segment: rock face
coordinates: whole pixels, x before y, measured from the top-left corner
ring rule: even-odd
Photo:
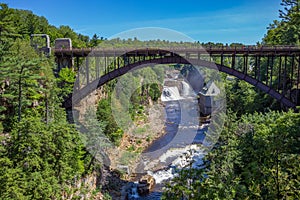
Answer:
[[[82,200],[86,199],[101,200],[103,195],[99,192],[96,191],[97,187],[98,175],[96,171],[94,171],[94,172],[90,174],[80,178],[78,180],[74,180],[74,182],[68,186],[66,187],[69,189],[63,191],[62,194],[61,199],[66,200],[74,199],[78,199]]]
[[[75,119],[82,123],[83,122],[85,121],[85,115],[87,110],[91,108],[92,108],[96,111],[99,100],[107,97],[107,93],[105,91],[103,87],[100,87],[92,92],[92,93],[83,99],[81,100],[79,104],[74,106],[73,114],[74,113],[76,113],[74,117],[75,117]]]
[[[155,180],[152,176],[148,175],[144,175],[140,180],[138,183],[137,188],[138,193],[140,196],[144,196],[150,193],[150,191],[152,191],[155,185]]]
[[[138,182],[139,183],[130,182],[123,186],[121,194],[122,194],[121,200],[126,200],[137,199],[141,196],[145,196],[149,194],[154,188],[155,184],[155,180],[152,176],[148,175],[144,175]]]

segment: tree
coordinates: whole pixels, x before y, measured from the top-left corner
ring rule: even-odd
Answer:
[[[84,121],[85,131],[82,131],[82,137],[86,148],[91,155],[92,157],[88,164],[87,170],[90,170],[92,165],[93,165],[96,158],[99,164],[109,166],[110,162],[109,158],[106,154],[107,149],[113,147],[111,140],[109,140],[108,136],[106,136],[104,132],[105,128],[104,120],[98,121],[97,118],[96,113],[92,107],[89,107],[86,112],[84,116]]]
[[[7,86],[5,90],[1,93],[2,104],[7,105],[4,107],[11,107],[12,113],[17,113],[18,121],[20,121],[23,113],[24,113],[27,107],[36,106],[36,103],[43,98],[43,87],[40,87],[43,77],[45,65],[41,65],[44,59],[40,57],[36,53],[30,46],[28,42],[24,42],[19,39],[11,46],[9,51],[11,51],[10,55],[4,58],[2,62],[2,66],[0,78],[0,82],[6,82]]]
[[[118,145],[121,138],[122,138],[123,134],[123,130],[120,129],[115,120],[112,114],[111,106],[110,104],[110,100],[108,99],[101,99],[98,104],[97,111],[97,118],[103,126],[104,132],[104,133],[113,143]]]
[[[72,93],[76,76],[76,72],[69,68],[62,68],[59,72],[58,76],[56,80],[58,85],[59,85],[59,89],[58,94],[60,98],[61,96],[61,100],[63,100],[67,97]]]
[[[300,38],[299,34],[300,30],[300,13],[299,4],[298,0],[282,0],[281,6],[282,4],[283,8],[284,9],[279,11],[279,16],[281,19],[281,21],[275,20],[273,22],[268,28],[268,30],[267,35],[263,38],[263,42],[267,44],[271,44],[298,45],[300,44]]]
[[[6,199],[47,199],[60,197],[63,188],[77,176],[80,177],[84,170],[82,156],[83,156],[82,147],[77,131],[72,127],[66,121],[59,118],[47,124],[43,122],[42,118],[38,115],[34,116],[31,112],[20,122],[14,126],[9,138],[5,138],[5,146],[0,150],[1,158],[0,162],[5,166],[1,168],[0,179],[0,188],[1,198]]]
[[[300,114],[291,112],[272,112],[261,114],[255,113],[251,115],[243,115],[239,121],[230,113],[230,117],[227,121],[219,140],[215,147],[206,157],[202,169],[184,170],[168,185],[165,196],[175,199],[179,199],[183,196],[189,199],[296,199],[300,197],[300,191],[297,189],[300,185],[298,179],[300,172],[299,159],[300,161],[299,150]]]
[[[90,46],[93,47],[97,47],[100,43],[102,41],[99,40],[99,36],[96,34],[95,33],[90,41]]]

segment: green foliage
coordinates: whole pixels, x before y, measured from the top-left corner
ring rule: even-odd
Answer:
[[[91,46],[96,46],[105,39],[102,37],[99,38],[96,33],[90,41],[89,37],[81,34],[77,34],[73,29],[68,26],[64,26],[56,27],[49,24],[48,20],[44,17],[38,16],[27,10],[21,10],[9,8],[6,4],[0,3],[0,29],[1,41],[13,41],[15,38],[20,37],[27,40],[31,34],[49,34],[52,44],[54,43],[55,39],[60,38],[71,38],[72,42],[72,46],[79,48]],[[9,44],[5,44],[4,48],[8,48]],[[0,50],[0,56],[2,52]]]
[[[153,83],[155,84],[150,84],[149,89],[149,94],[150,98],[154,101],[156,101],[160,98],[161,94],[161,90],[163,90],[158,86],[160,85]]]
[[[28,42],[17,39],[11,46],[7,55],[3,57],[1,64],[2,65],[0,77],[0,82],[5,83],[0,90],[0,96],[1,100],[0,107],[1,114],[3,114],[3,124],[6,131],[9,131],[16,115],[19,122],[21,119],[23,114],[32,107],[38,107],[42,113],[44,112],[43,108],[51,92],[49,89],[53,86],[53,76],[52,71],[53,61],[37,54],[30,46]]]
[[[96,34],[94,34],[90,41],[89,46],[93,47],[97,47],[104,39],[102,36],[99,40],[99,36]]]
[[[184,170],[167,186],[165,198],[179,199],[183,197],[190,199],[297,199],[300,195],[300,191],[296,188],[300,187],[299,179],[300,173],[299,158],[299,150],[300,114],[289,112],[273,112],[275,111],[264,114],[255,113],[252,115],[244,115],[238,120],[234,115],[230,114],[217,145],[205,158],[203,168],[199,170],[193,169],[188,169]]]
[[[62,195],[63,190],[71,184],[76,177],[80,177],[84,170],[83,145],[75,128],[66,121],[65,116],[65,112],[60,106],[64,91],[58,87],[57,83],[64,84],[64,90],[69,91],[73,80],[75,76],[72,72],[65,70],[61,72],[60,77],[58,82],[54,77],[53,71],[55,64],[53,57],[46,57],[34,51],[29,42],[29,35],[32,33],[46,33],[51,30],[54,34],[56,27],[50,27],[46,19],[35,15],[28,11],[18,10],[8,8],[5,4],[0,4],[0,63],[1,67],[0,72],[0,140],[1,144],[0,151],[0,199],[60,199]]]
[[[1,156],[0,163],[1,161],[0,185],[0,193],[2,199],[42,199],[59,198],[61,194],[62,189],[68,181],[70,182],[76,176],[81,176],[84,170],[82,158],[82,145],[79,139],[77,131],[65,121],[60,119],[52,121],[51,123],[45,124],[40,116],[35,116],[31,114],[23,118],[21,122],[17,123],[12,130],[9,137],[2,140],[5,144],[0,152]]]
[[[72,93],[75,80],[76,76],[76,72],[69,68],[64,68],[62,69],[61,69],[56,80],[59,86],[59,96],[63,98],[64,98],[71,94]]]
[[[239,116],[240,116],[247,113],[262,112],[266,112],[271,109],[275,110],[279,108],[278,103],[273,98],[266,94],[262,92],[258,89],[244,81],[238,79],[228,80],[224,79],[226,94],[226,103],[228,108],[229,108]]]
[[[266,36],[264,37],[263,42],[267,44],[282,44],[286,45],[290,44],[295,45],[299,45],[300,43],[300,39],[299,35],[300,29],[300,14],[299,1],[297,0],[282,0],[282,1],[281,5],[284,6],[283,10],[280,10],[279,15],[282,21],[274,20],[273,23],[268,27],[268,31]]]
[[[108,165],[109,159],[105,153],[106,149],[110,147],[112,147],[112,143],[105,134],[104,131],[105,126],[101,121],[100,124],[97,118],[96,113],[93,108],[88,108],[87,112],[85,113],[84,120],[84,126],[85,126],[87,130],[83,133],[81,135],[86,149],[91,155],[91,159],[88,161],[87,170],[92,170],[92,165],[96,169],[98,164],[102,166],[104,164]],[[97,158],[97,162],[94,162],[96,158]]]
[[[131,151],[125,151],[123,152],[121,157],[119,161],[120,164],[123,165],[128,165],[132,164],[131,162],[135,160],[138,155],[138,153],[134,152],[135,148],[133,147],[130,148],[132,149],[128,149]]]
[[[5,131],[10,133],[5,137],[1,138],[1,143],[5,145],[1,149],[1,165],[4,166],[1,170],[0,175],[0,189],[1,199],[47,199],[60,197],[62,190],[68,182],[70,183],[75,176],[80,176],[83,172],[84,168],[82,158],[82,145],[79,139],[77,131],[65,121],[65,113],[59,106],[59,99],[56,92],[58,91],[52,70],[53,62],[52,58],[48,59],[38,55],[35,52],[26,41],[16,40],[12,45],[10,54],[4,57],[2,61],[3,66],[1,76],[1,82],[6,82],[2,91],[0,94],[3,118],[2,119],[5,126]]]
[[[127,151],[131,152],[135,151],[135,147],[136,146],[132,145],[128,147],[127,150]]]
[[[97,117],[100,122],[104,124],[104,132],[109,138],[112,141],[116,144],[118,144],[123,135],[124,130],[120,129],[113,116],[111,107],[113,105],[115,114],[118,114],[118,122],[121,123],[120,127],[127,127],[132,119],[134,121],[136,117],[142,117],[144,114],[144,105],[148,105],[150,100],[157,101],[161,95],[161,90],[159,82],[163,76],[159,73],[163,74],[164,70],[162,67],[159,69],[155,67],[153,68],[148,67],[146,68],[140,69],[132,72],[125,75],[119,80],[114,92],[108,92],[110,98],[100,100],[98,104],[97,113]],[[126,116],[124,118],[124,113],[129,111],[131,119]],[[111,85],[110,89],[108,90],[112,91],[115,85]],[[145,130],[140,129],[136,131],[144,132]]]
[[[103,198],[103,200],[112,200],[112,197],[108,194],[110,193],[104,193]]]
[[[113,117],[111,108],[110,101],[107,99],[101,99],[98,104],[97,113],[97,118],[103,125],[104,130],[104,134],[108,136],[109,139],[113,142],[118,145],[121,138],[122,138],[123,134],[123,130],[120,129],[117,124]]]
[[[86,36],[76,33],[68,26],[53,27],[45,18],[34,15],[31,11],[11,9],[5,4],[0,3],[0,143],[0,199],[60,199],[63,191],[84,173],[91,170],[95,153],[101,152],[101,148],[108,144],[106,136],[117,145],[124,133],[117,125],[112,115],[110,100],[101,100],[98,105],[97,116],[98,120],[89,117],[85,125],[91,130],[87,136],[94,139],[85,141],[92,155],[84,151],[78,134],[74,127],[66,122],[64,112],[60,107],[63,98],[72,92],[75,76],[75,72],[67,68],[61,70],[56,80],[53,75],[54,57],[47,58],[37,53],[30,47],[29,38],[32,33],[47,33],[53,41],[57,38],[70,37],[74,47],[93,47],[103,42],[104,47],[131,47],[144,46],[145,42],[135,39],[122,40],[118,38],[105,42],[95,34],[91,40]],[[254,111],[267,111],[268,107],[278,108],[278,104],[273,106],[273,101],[245,82],[235,80],[226,82],[228,106],[238,115],[230,113],[226,125],[216,146],[205,158],[203,169],[197,170],[186,168],[167,186],[165,199],[299,199],[300,178],[299,135],[300,115],[295,113],[269,112],[260,115]],[[125,78],[123,90],[117,92],[120,103],[130,101],[129,108],[132,119],[137,115],[143,114],[145,105],[151,101],[157,101],[161,94],[160,84],[163,80],[163,66],[134,72]],[[280,21],[275,21],[270,26],[267,34],[263,40],[263,44],[299,44],[300,20],[298,0],[281,0],[285,10],[280,11]],[[198,43],[182,43],[156,40],[158,41],[149,41],[149,45],[158,46],[198,46]],[[125,165],[137,155],[132,152],[124,152],[121,161]],[[107,87],[109,95],[116,82],[110,82]],[[223,44],[207,43],[203,46],[219,46]],[[139,128],[136,133],[143,133],[146,128]],[[274,70],[278,70],[278,62],[275,61]],[[261,63],[262,69],[266,63],[263,58]],[[135,147],[131,146],[128,150],[135,151]],[[272,84],[277,84],[275,75]],[[112,199],[107,194],[104,199]],[[243,44],[231,44],[239,47]],[[96,114],[86,113],[92,117]],[[263,82],[268,77],[262,77]],[[147,137],[148,143],[152,139]],[[181,73],[186,74],[187,69]],[[175,66],[178,70],[181,66]],[[128,99],[127,94],[131,94]]]
[[[88,45],[87,41],[85,41],[79,40],[83,37],[78,37],[80,36],[76,33],[75,33],[73,29],[68,26],[61,25],[63,26],[58,27],[60,28],[55,32],[58,32],[56,37],[52,37],[53,39],[58,37],[61,38],[70,38],[72,41],[72,46],[80,48],[85,47],[89,46]]]
[[[146,132],[147,132],[147,128],[145,127],[138,127],[134,130],[134,134],[137,135],[142,134]]]

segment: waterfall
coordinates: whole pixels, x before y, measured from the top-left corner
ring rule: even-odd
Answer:
[[[156,184],[159,184],[164,183],[162,182],[173,178],[175,173],[175,169],[174,167],[170,167],[169,169],[158,171],[154,173],[149,172],[148,171],[149,175],[153,176],[154,180],[155,178]]]
[[[196,95],[195,93],[188,83],[184,81],[181,81],[182,87],[182,89],[180,93],[179,94],[179,90],[177,86],[164,86],[163,92],[162,93],[161,98],[163,102],[168,101],[172,101],[181,100],[188,97],[195,97]]]
[[[202,148],[194,143],[192,142],[202,143],[208,125],[199,126],[199,121],[198,117],[199,113],[198,109],[198,102],[196,98],[196,94],[191,86],[186,81],[170,79],[167,79],[164,83],[164,88],[160,99],[165,103],[166,119],[166,134],[152,144],[148,150],[151,152],[169,145],[169,142],[176,139],[175,137],[179,137],[179,141],[185,141],[184,139],[188,138],[192,140],[186,143],[187,145],[179,148],[177,147],[168,149],[167,151],[161,154],[157,154],[157,156],[153,163],[167,163],[164,168],[154,172],[149,170],[147,173],[154,178],[157,185],[156,191],[155,190],[145,197],[139,197],[143,200],[153,200],[160,199],[162,193],[161,189],[163,184],[177,176],[184,167],[191,165],[192,168],[199,168],[203,163],[202,158],[203,160],[204,153]],[[196,136],[192,134],[197,130]],[[177,131],[180,126],[182,131]],[[174,160],[169,163],[168,159]],[[152,166],[152,163],[148,164],[148,166]]]
[[[139,196],[137,188],[137,183],[134,183],[132,187],[131,187],[129,192],[128,195],[128,199],[130,200],[134,200],[139,199],[140,196]]]
[[[166,101],[174,101],[182,99],[182,98],[179,93],[179,91],[177,87],[164,87],[161,97],[161,99],[163,102]]]
[[[158,171],[153,173],[152,172],[148,172],[149,175],[153,176],[156,181],[156,183],[163,183],[163,181],[169,180],[176,176],[180,170],[191,163],[192,163],[192,168],[196,169],[203,164],[202,160],[204,155],[202,150],[200,146],[194,145],[188,145],[187,147],[168,150],[165,154],[161,155],[160,159],[163,160],[167,159],[168,157],[172,157],[175,155],[177,157],[167,169]]]
[[[188,97],[197,95],[195,93],[188,83],[184,81],[181,81],[182,87],[182,97]]]

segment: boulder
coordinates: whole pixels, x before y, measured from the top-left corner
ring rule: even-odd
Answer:
[[[139,181],[137,187],[137,188],[139,195],[143,196],[149,194],[153,189],[155,185],[155,180],[152,176],[148,175],[144,175]]]

